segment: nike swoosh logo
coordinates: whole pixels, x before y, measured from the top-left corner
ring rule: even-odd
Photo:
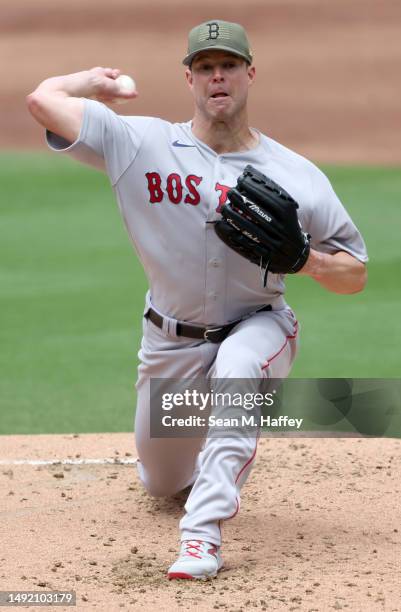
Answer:
[[[181,143],[177,140],[173,142],[172,145],[176,147],[195,148],[196,148],[196,145],[192,145]]]

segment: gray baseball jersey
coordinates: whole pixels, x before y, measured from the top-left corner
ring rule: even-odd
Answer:
[[[119,116],[103,104],[85,99],[84,117],[79,137],[72,145],[52,134],[48,133],[48,142],[51,147],[71,154],[80,160],[107,171],[129,234],[148,277],[153,304],[163,313],[174,318],[201,324],[221,324],[239,317],[284,294],[284,276],[269,274],[267,288],[262,287],[259,268],[226,247],[215,234],[213,225],[226,198],[228,189],[233,186],[247,163],[251,164],[283,186],[299,204],[299,217],[304,230],[312,235],[311,247],[330,254],[343,249],[363,262],[368,259],[363,239],[323,173],[309,161],[262,134],[258,148],[248,151],[219,155],[192,134],[190,122],[173,124],[157,118]]]
[[[63,151],[108,173],[128,232],[145,269],[150,285],[146,308],[151,304],[165,317],[166,326],[160,329],[144,317],[137,390],[135,433],[140,462],[138,468],[140,478],[148,491],[155,495],[172,495],[189,484],[193,485],[185,507],[186,513],[180,523],[181,539],[200,539],[220,545],[222,521],[234,517],[240,506],[240,489],[251,471],[258,441],[240,430],[234,438],[209,437],[205,440],[180,437],[152,438],[150,434],[150,379],[155,378],[191,378],[205,376],[214,386],[229,379],[285,378],[289,373],[297,350],[298,326],[295,316],[284,300],[284,276],[269,274],[267,286],[263,287],[258,267],[229,249],[215,234],[213,226],[227,195],[246,165],[251,164],[284,187],[299,204],[299,217],[304,230],[312,235],[312,248],[328,253],[344,250],[364,262],[368,258],[363,240],[323,173],[310,162],[262,134],[257,148],[249,151],[219,155],[192,134],[191,123],[172,124],[157,118],[119,116],[99,102],[86,100],[82,127],[77,141],[71,144],[48,132],[48,144],[56,150]],[[220,345],[188,339],[174,334],[176,319],[205,325],[224,324],[269,303],[273,311],[260,312],[239,323]]]

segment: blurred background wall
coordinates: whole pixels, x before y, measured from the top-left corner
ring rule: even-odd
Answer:
[[[252,45],[258,77],[251,95],[250,114],[251,124],[288,146],[318,162],[379,163],[395,165],[401,163],[400,128],[401,2],[397,0],[303,0],[203,0],[199,3],[180,0],[71,0],[67,4],[50,0],[2,0],[0,7],[0,63],[1,85],[0,108],[0,149],[43,147],[43,133],[27,114],[24,98],[40,81],[49,76],[73,72],[99,65],[118,67],[136,79],[140,93],[138,100],[123,107],[115,107],[116,112],[127,114],[156,115],[174,121],[188,120],[191,116],[191,99],[184,82],[182,60],[185,53],[187,31],[201,21],[217,18],[241,22],[247,29]]]

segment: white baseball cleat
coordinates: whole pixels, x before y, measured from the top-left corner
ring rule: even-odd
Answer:
[[[215,577],[223,565],[219,547],[215,545],[202,540],[186,540],[181,543],[180,555],[177,560],[169,569],[167,575],[168,579],[206,579]]]

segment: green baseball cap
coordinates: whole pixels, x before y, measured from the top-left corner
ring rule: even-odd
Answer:
[[[195,27],[189,32],[188,43],[188,52],[183,61],[183,65],[190,65],[195,55],[200,52],[212,49],[227,51],[243,58],[250,64],[252,63],[252,54],[245,29],[240,24],[219,20],[212,20],[203,23]]]

